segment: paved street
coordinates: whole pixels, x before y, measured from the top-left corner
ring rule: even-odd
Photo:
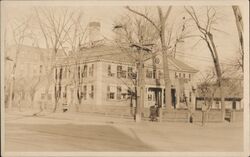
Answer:
[[[139,140],[132,138],[113,127],[108,125],[77,125],[67,124],[49,125],[41,124],[37,125],[33,124],[12,124],[5,126],[8,130],[6,134],[7,139],[6,146],[6,150],[23,151],[151,151],[154,150]]]
[[[109,117],[86,114],[73,114],[69,113],[65,114],[58,113],[40,117],[36,117],[12,114],[6,116],[6,150],[11,151],[67,151],[144,151],[217,151],[221,152],[226,151],[242,151],[243,147],[243,128],[241,123],[211,123],[203,127],[199,124],[177,123],[168,123],[146,122],[136,123],[131,119]]]

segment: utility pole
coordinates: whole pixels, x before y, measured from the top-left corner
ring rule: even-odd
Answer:
[[[152,46],[155,44],[142,44],[142,40],[138,42],[140,43],[138,44],[130,44],[131,49],[132,48],[136,48],[138,54],[136,58],[137,62],[136,63],[137,72],[136,89],[136,109],[135,120],[136,122],[140,122],[142,118],[144,110],[145,86],[145,73],[144,64],[145,60],[144,56],[144,52],[149,52],[153,51],[147,46]],[[124,29],[126,32],[126,28],[122,25],[116,25],[113,30],[120,29],[118,30]],[[133,43],[133,40],[132,42],[129,43]]]
[[[145,77],[144,58],[144,51],[149,52],[152,50],[143,46],[148,46],[149,45],[145,45],[141,46],[142,45],[132,44],[131,47],[136,47],[139,55],[138,60],[137,67],[138,71],[137,84],[137,98],[136,113],[135,120],[136,122],[140,122],[142,118],[143,112],[144,114],[144,110],[145,86]]]
[[[143,52],[141,48],[137,47],[139,55],[139,59],[137,60],[139,60],[137,64],[138,73],[137,86],[137,98],[136,115],[135,120],[136,122],[140,122],[142,118],[142,112],[144,104],[144,91],[145,87],[143,86],[145,86],[144,81],[145,80],[144,77],[145,77],[144,74],[144,65],[143,56]]]

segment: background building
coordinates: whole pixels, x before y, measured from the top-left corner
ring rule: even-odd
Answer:
[[[47,87],[48,89],[48,97],[50,102],[47,106],[52,103],[53,96],[52,93],[53,93],[52,86],[48,87],[51,83],[52,80],[48,77],[48,72],[51,68],[49,64],[50,54],[47,50],[36,47],[24,45],[17,46],[13,45],[7,48],[5,56],[6,60],[5,69],[5,90],[6,96],[5,100],[7,105],[9,94],[9,85],[11,80],[14,62],[16,62],[16,68],[14,76],[15,77],[14,86],[14,101],[13,106],[26,107],[39,107],[40,103],[45,99],[45,91]]]

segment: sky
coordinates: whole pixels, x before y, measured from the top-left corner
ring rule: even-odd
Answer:
[[[215,43],[217,47],[219,53],[219,57],[222,64],[230,66],[231,62],[236,56],[236,52],[238,49],[239,44],[237,30],[235,23],[235,19],[232,10],[230,6],[215,6],[217,13],[220,18],[216,24],[216,28],[220,30],[220,32],[215,32]],[[200,38],[189,38],[184,41],[179,50],[181,52],[177,54],[177,58],[181,59],[181,60],[204,73],[208,67],[213,66],[212,61],[211,55],[205,43],[201,41],[196,45],[195,45]],[[113,25],[113,21],[127,11],[123,6],[80,6],[80,8],[84,13],[84,19],[87,23],[93,21],[99,21],[101,24],[101,31],[104,36],[111,39],[113,35],[114,35],[112,31]],[[6,24],[10,22],[15,19],[21,19],[26,16],[32,14],[32,6],[26,5],[6,5],[5,10],[5,16]],[[187,18],[188,16],[184,11],[183,6],[175,6],[172,10],[170,15],[168,21],[173,22],[177,19],[184,16]],[[10,44],[12,42],[11,37],[7,35],[7,40]],[[153,16],[157,15],[157,12],[152,12]],[[192,33],[197,34],[194,30]],[[7,32],[11,31],[7,28]],[[79,9],[79,6],[75,7]],[[197,7],[197,11],[199,10]],[[202,8],[201,13],[202,15]]]

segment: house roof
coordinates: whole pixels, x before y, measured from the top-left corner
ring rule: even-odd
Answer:
[[[129,63],[133,63],[136,61],[129,55],[131,54],[126,53],[126,51],[119,48],[115,46],[103,45],[99,46],[98,46],[90,48],[85,48],[81,50],[81,58],[85,59],[83,60],[92,59],[99,59],[112,61],[123,62]]]
[[[98,46],[90,48],[83,48],[81,51],[81,58],[85,59],[83,60],[103,59],[101,60],[115,61],[123,63],[129,63],[134,64],[136,61],[136,54],[133,52],[131,52],[131,49],[119,48],[121,47],[110,45],[102,45]],[[176,66],[179,70],[184,71],[194,72],[198,72],[199,71],[195,69],[179,60],[176,59],[172,57],[168,57],[169,61]],[[157,53],[160,55],[161,52]],[[150,57],[152,56],[151,54]]]
[[[198,72],[198,70],[193,68],[193,67],[190,66],[179,60],[172,57],[169,57],[169,61],[170,60],[179,68],[184,71],[185,71],[196,72],[194,73]]]

